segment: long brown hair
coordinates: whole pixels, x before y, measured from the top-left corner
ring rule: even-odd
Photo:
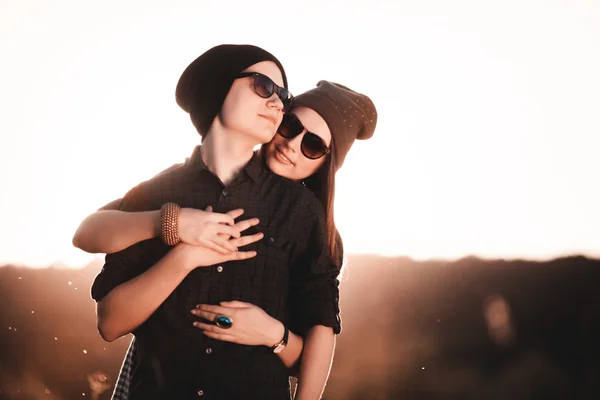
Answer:
[[[326,220],[326,229],[327,241],[332,260],[341,266],[343,261],[342,246],[337,229],[335,225],[334,216],[335,180],[335,175],[336,171],[332,155],[334,151],[334,144],[333,139],[330,143],[330,151],[327,155],[324,163],[314,174],[303,180],[304,185],[315,194],[323,206]],[[261,146],[260,152],[264,158],[266,152],[266,147],[270,144],[266,143]]]
[[[321,202],[324,208],[326,220],[326,229],[328,245],[333,261],[341,265],[343,256],[337,230],[335,225],[334,216],[335,182],[335,178],[336,170],[333,156],[335,149],[333,139],[330,143],[330,151],[323,165],[315,173],[304,180],[305,186],[313,192]]]

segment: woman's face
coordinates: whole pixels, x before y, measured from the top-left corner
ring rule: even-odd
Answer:
[[[254,77],[250,76],[235,79],[227,95],[220,112],[217,117],[223,127],[227,128],[231,132],[236,132],[249,138],[252,143],[266,143],[273,138],[280,123],[283,115],[283,103],[275,93],[270,98],[261,98],[254,89]],[[257,72],[269,78],[278,86],[283,87],[283,78],[280,70],[275,63],[268,61],[263,61],[249,67],[241,72]]]
[[[315,160],[307,158],[301,151],[301,144],[304,137],[308,131],[320,137],[328,147],[330,147],[332,136],[325,120],[315,111],[309,108],[303,107],[295,107],[290,112],[298,117],[305,129],[298,135],[291,139],[286,139],[278,133],[266,147],[265,154],[266,163],[271,170],[278,175],[297,181],[303,180],[316,172],[324,163],[329,154]]]

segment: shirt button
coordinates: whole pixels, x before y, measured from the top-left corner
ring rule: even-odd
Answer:
[[[223,190],[222,193],[223,196],[227,196],[228,194],[227,190]]]
[[[197,393],[198,396],[203,396],[204,393],[203,390],[199,390]]]
[[[275,238],[271,236],[270,238],[269,236],[269,241],[270,243],[274,243],[275,242]]]
[[[212,349],[210,348],[208,348],[205,350],[206,354],[211,354],[212,353]]]
[[[222,272],[223,271],[223,267],[222,266],[218,266],[217,268],[217,272]]]

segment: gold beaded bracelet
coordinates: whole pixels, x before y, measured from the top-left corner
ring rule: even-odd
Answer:
[[[173,246],[177,245],[180,241],[178,226],[178,221],[179,217],[180,207],[178,204],[169,202],[171,203],[165,203],[161,208],[160,221],[161,219],[161,237],[163,242],[169,246]]]

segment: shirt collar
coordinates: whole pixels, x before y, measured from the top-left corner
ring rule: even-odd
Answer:
[[[243,167],[243,171],[255,182],[259,180],[266,167],[261,157],[256,150],[252,156],[248,163]],[[202,159],[201,154],[201,144],[195,147],[193,152],[189,160],[189,164],[190,168],[198,173],[205,170],[209,171],[208,167]]]

